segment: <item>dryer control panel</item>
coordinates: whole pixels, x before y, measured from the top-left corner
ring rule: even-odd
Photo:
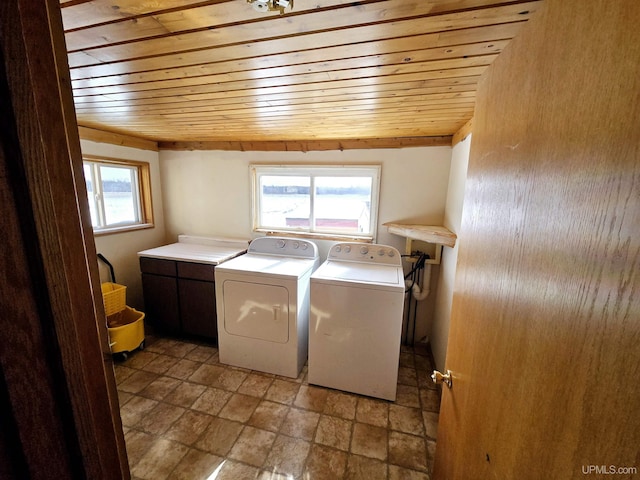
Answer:
[[[396,248],[390,246],[379,244],[345,243],[339,243],[331,247],[328,255],[327,260],[354,261],[378,264],[401,266],[402,264],[400,253]]]
[[[279,255],[290,257],[308,258],[313,259],[318,257],[318,249],[315,243],[308,240],[284,237],[266,236],[268,237],[260,237],[252,241],[249,246],[248,253]]]

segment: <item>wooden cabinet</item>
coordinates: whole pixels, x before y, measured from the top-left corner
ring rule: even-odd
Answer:
[[[150,324],[165,332],[176,334],[195,335],[217,342],[217,323],[215,290],[214,265],[158,259],[146,257],[140,257],[140,267],[142,274],[143,292],[147,317]]]

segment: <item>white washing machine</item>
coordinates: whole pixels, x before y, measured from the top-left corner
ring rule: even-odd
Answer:
[[[327,259],[311,276],[311,305],[309,343],[308,378],[309,383],[393,401],[396,395],[403,313],[405,285],[401,257],[396,248],[378,244],[366,245],[355,243],[339,243],[330,249]]]
[[[279,375],[296,378],[307,360],[308,346],[308,327],[310,298],[309,289],[310,276],[319,264],[317,245],[310,241],[276,237],[261,237],[252,241],[246,254],[223,263],[215,269],[219,359],[222,363]]]

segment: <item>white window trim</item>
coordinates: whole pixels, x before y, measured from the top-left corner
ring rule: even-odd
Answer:
[[[283,235],[292,235],[320,239],[361,241],[374,242],[377,234],[379,199],[381,175],[381,165],[373,164],[312,165],[300,164],[250,164],[251,186],[251,213],[252,227],[254,232]],[[288,176],[311,176],[310,192],[311,210],[310,225],[313,225],[313,202],[314,192],[313,177],[326,176],[337,176],[341,177],[356,176],[372,176],[371,206],[370,211],[371,232],[362,235],[330,233],[322,231],[315,231],[311,229],[289,228],[279,228],[263,227],[259,225],[260,209],[259,178],[263,175]]]

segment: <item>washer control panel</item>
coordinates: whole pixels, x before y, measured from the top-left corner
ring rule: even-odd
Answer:
[[[256,253],[277,255],[281,255],[291,257],[316,258],[318,254],[317,246],[312,242],[307,240],[284,237],[278,237],[269,236],[265,237],[260,237],[252,241],[249,246],[248,253]]]
[[[338,243],[331,247],[327,259],[330,260],[353,261],[393,265],[402,265],[401,257],[399,251],[395,248],[390,246],[379,244],[345,243]]]

